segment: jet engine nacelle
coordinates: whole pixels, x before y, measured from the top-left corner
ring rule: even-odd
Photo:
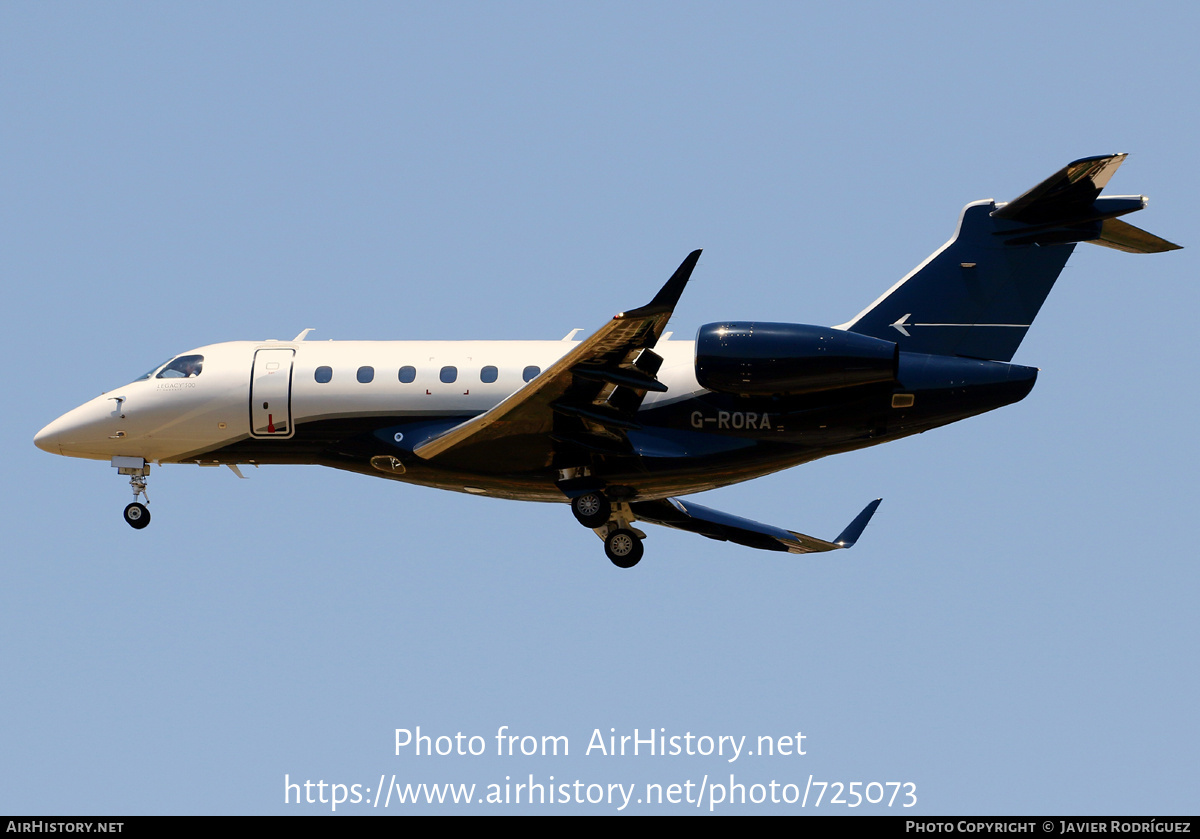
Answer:
[[[698,383],[709,390],[742,396],[787,396],[863,385],[896,381],[899,353],[896,343],[855,333],[819,326],[779,323],[738,322],[705,324],[697,333],[695,370]]]

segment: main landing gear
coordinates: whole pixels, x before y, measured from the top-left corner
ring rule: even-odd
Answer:
[[[129,476],[134,498],[134,502],[127,505],[124,510],[123,515],[126,522],[132,527],[139,530],[144,528],[150,523],[151,515],[146,505],[139,502],[139,498],[144,498],[146,503],[150,503],[146,487],[150,466],[142,458],[122,457],[113,457],[112,465],[118,469],[119,475]]]
[[[604,541],[605,553],[615,566],[622,568],[632,568],[641,560],[644,550],[641,540],[636,531],[630,528],[619,527],[610,531]]]
[[[583,526],[593,529],[604,542],[605,553],[613,564],[621,568],[633,568],[641,559],[644,552],[642,541],[645,537],[644,533],[632,527],[633,517],[627,503],[610,501],[599,489],[576,497],[571,500],[572,513]]]
[[[600,491],[593,491],[577,497],[571,500],[572,511],[577,520],[584,526],[590,529],[598,528],[605,524],[609,519],[612,509],[610,502]]]

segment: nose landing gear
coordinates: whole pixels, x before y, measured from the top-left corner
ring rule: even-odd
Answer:
[[[137,499],[144,497],[146,504],[150,503],[146,486],[150,468],[143,458],[123,457],[112,457],[112,465],[118,469],[118,475],[129,476],[134,498],[134,502],[127,505],[124,510],[123,515],[126,522],[132,527],[139,530],[145,528],[150,522],[151,517],[148,508]]]

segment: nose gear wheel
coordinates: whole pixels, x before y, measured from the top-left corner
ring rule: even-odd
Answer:
[[[150,513],[146,506],[139,503],[135,502],[126,506],[124,513],[124,520],[132,527],[139,530],[144,528],[150,523]]]

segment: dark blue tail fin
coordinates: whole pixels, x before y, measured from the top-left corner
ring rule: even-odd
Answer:
[[[1088,242],[1130,252],[1151,254],[1180,247],[1116,218],[1146,207],[1145,196],[1100,196],[1100,192],[1127,155],[1121,154],[1076,160],[1009,204],[977,201],[964,208],[955,237],[842,328],[898,343],[902,351],[1010,361],[1077,243]]]

